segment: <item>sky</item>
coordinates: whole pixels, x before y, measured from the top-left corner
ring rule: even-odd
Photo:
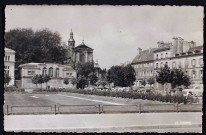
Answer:
[[[197,6],[111,6],[107,5],[95,6],[79,6],[63,5],[59,6],[37,5],[10,5],[6,6],[5,13],[6,20],[5,25],[5,32],[15,28],[31,28],[34,30],[38,30],[44,28],[48,28],[54,32],[58,32],[62,36],[62,41],[67,43],[71,29],[74,33],[75,45],[77,46],[82,43],[82,39],[86,45],[94,49],[94,61],[98,60],[100,67],[109,69],[111,66],[120,64],[128,61],[132,61],[137,54],[137,48],[147,49],[157,47],[157,41],[173,42],[172,37],[181,37],[186,41],[195,41],[197,45],[203,45],[203,7]]]

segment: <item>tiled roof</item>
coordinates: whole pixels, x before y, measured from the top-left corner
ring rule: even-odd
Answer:
[[[189,52],[193,52],[197,50],[197,51],[201,52],[201,51],[203,48],[203,46],[197,46],[192,48],[191,48],[187,51]]]
[[[151,50],[149,49],[139,52],[141,53],[135,57],[132,62],[132,64],[146,61],[150,61],[154,60],[154,51],[158,49],[159,48],[151,48]]]

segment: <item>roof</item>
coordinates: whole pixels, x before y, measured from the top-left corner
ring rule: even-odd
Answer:
[[[154,51],[158,49],[159,48],[150,48],[152,49],[148,49],[140,52],[140,54],[135,57],[132,62],[132,64],[142,62],[150,61],[154,60]]]
[[[5,47],[5,52],[10,52],[15,53],[15,51],[11,49]]]
[[[84,49],[92,51],[94,50],[83,43],[78,46],[74,48],[76,49],[74,50]]]
[[[159,48],[156,48],[158,49],[154,51],[154,53],[158,52],[167,51],[165,50],[170,50],[170,47],[163,47]]]
[[[55,64],[61,66],[63,66],[66,70],[73,69],[71,66],[67,65],[63,65],[56,63],[27,63],[19,65],[19,68],[24,67],[37,67],[38,65],[42,65],[46,66],[46,64]]]
[[[187,51],[190,52],[198,51],[201,52],[201,51],[203,48],[203,46],[198,46],[191,48]]]

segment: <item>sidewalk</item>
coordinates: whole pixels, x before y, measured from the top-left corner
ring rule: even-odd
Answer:
[[[14,131],[19,132],[23,131],[30,132],[28,131],[41,132],[128,132],[134,130],[169,129],[174,128],[172,129],[179,128],[198,128],[201,133],[202,121],[202,113],[198,112],[190,112],[186,113],[154,113],[132,114],[82,114],[60,115],[14,115],[4,116],[4,127],[5,131]]]

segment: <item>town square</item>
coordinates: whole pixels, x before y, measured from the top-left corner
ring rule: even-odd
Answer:
[[[202,133],[203,75],[203,7],[185,6],[180,7],[174,6],[73,6],[42,6],[10,5],[5,7],[6,25],[5,23],[4,87],[4,130],[18,132],[98,132],[195,132]]]

